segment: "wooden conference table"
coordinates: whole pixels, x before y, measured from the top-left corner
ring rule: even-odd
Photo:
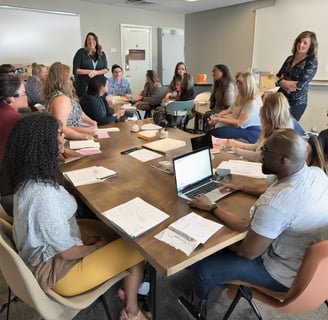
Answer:
[[[178,129],[168,128],[169,137],[186,141],[186,146],[172,151],[160,158],[147,162],[142,162],[128,155],[121,155],[121,151],[135,147],[140,147],[147,142],[137,137],[137,133],[133,133],[129,130],[136,123],[140,124],[153,121],[152,119],[124,122],[108,126],[119,127],[120,132],[110,132],[110,139],[99,139],[102,153],[85,157],[63,165],[62,170],[65,171],[77,169],[93,165],[102,165],[117,172],[118,176],[99,183],[76,187],[78,194],[88,207],[103,221],[123,237],[128,239],[143,255],[155,270],[167,276],[173,275],[200,260],[244,238],[245,234],[226,227],[222,228],[203,245],[198,247],[189,257],[182,252],[154,238],[155,235],[174,221],[192,211],[196,212],[209,219],[217,220],[208,213],[189,207],[186,201],[176,195],[174,177],[150,166],[150,164],[191,151],[190,139],[193,135]],[[131,239],[114,226],[100,213],[132,199],[137,196],[170,215],[169,219],[135,239]],[[239,192],[235,192],[220,200],[219,204],[239,215],[248,216],[250,208],[255,201],[255,197]],[[218,165],[220,161],[230,159],[232,154],[217,153],[213,161],[213,166]],[[253,182],[251,178],[236,176],[232,176],[230,181],[245,183]],[[151,292],[154,300],[156,292]],[[152,314],[154,320],[157,314]],[[152,313],[156,313],[155,308]]]

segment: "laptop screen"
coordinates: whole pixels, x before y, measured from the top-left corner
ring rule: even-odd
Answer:
[[[194,137],[190,138],[192,147],[192,150],[195,150],[200,149],[206,147],[213,148],[212,137],[211,135],[205,134],[207,135],[203,135],[196,137]]]
[[[209,148],[205,148],[203,149],[199,149],[187,154],[177,157],[173,159],[173,165],[176,184],[177,192],[180,192],[187,187],[194,185],[203,180],[207,178],[211,178],[213,174],[212,169],[211,157]]]

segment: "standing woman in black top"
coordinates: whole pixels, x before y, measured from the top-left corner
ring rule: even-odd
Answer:
[[[107,78],[103,75],[97,75],[90,80],[90,82],[87,91],[80,100],[80,104],[85,114],[98,123],[98,125],[102,125],[112,123],[124,115],[125,111],[124,109],[120,109],[116,112],[109,105],[105,97],[108,90],[108,85]]]
[[[292,55],[287,58],[277,74],[279,79],[275,84],[280,87],[279,91],[283,93],[287,98],[290,105],[290,112],[296,120],[300,120],[307,106],[309,84],[315,75],[318,67],[317,50],[318,45],[316,35],[314,32],[308,31],[304,31],[295,39],[292,50]]]
[[[99,43],[98,38],[93,32],[89,32],[86,37],[84,45],[84,48],[80,48],[76,53],[73,60],[73,73],[75,77],[74,87],[79,98],[83,96],[86,91],[90,81],[90,79],[97,75],[103,75],[108,72],[106,54],[102,51],[102,47]]]

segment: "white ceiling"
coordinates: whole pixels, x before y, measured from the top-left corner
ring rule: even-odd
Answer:
[[[85,1],[89,3],[97,3],[123,7],[136,8],[153,11],[172,12],[182,14],[187,14],[219,8],[253,1],[255,0],[201,0],[190,2],[183,0],[79,0],[81,1]]]

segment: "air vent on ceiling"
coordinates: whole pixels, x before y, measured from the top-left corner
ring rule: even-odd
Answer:
[[[145,5],[151,5],[156,4],[150,1],[142,0],[126,0],[126,2],[128,4],[135,5],[139,6],[138,5],[142,6]]]

